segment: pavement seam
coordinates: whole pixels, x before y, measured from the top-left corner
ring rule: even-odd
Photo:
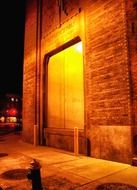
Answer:
[[[128,167],[121,170],[110,174],[96,179],[86,183],[82,184],[80,187],[87,185],[91,183],[93,183],[101,179],[111,176],[124,171],[125,170],[126,170],[131,166]],[[84,178],[88,180],[92,180],[90,178],[81,176],[81,175],[76,174],[73,172],[68,171],[68,172],[73,174],[74,175]]]

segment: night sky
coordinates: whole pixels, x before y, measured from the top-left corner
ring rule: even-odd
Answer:
[[[1,47],[1,54],[0,73],[0,93],[15,93],[21,95],[22,95],[22,86],[23,80],[22,82],[23,74],[23,60],[24,40],[24,32],[25,4],[25,0],[13,0],[11,1],[5,1],[4,3],[2,0],[0,4],[1,8],[1,26],[0,24],[1,30],[1,43],[0,41]]]

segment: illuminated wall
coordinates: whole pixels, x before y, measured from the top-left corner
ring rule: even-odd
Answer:
[[[57,128],[69,128],[74,129],[74,127],[78,127],[79,129],[83,129],[84,127],[84,104],[83,71],[83,63],[82,44],[80,41],[79,43],[72,46],[54,55],[49,59],[48,68],[48,90],[47,94],[48,94],[47,104],[48,109],[47,110],[47,123],[48,127]]]
[[[24,105],[23,117],[24,127],[23,136],[26,141],[33,143],[34,139],[33,133],[36,125],[37,137],[38,143],[71,151],[73,151],[73,127],[75,122],[79,127],[79,143],[81,147],[80,153],[88,154],[93,157],[127,163],[131,163],[133,152],[135,152],[136,142],[133,143],[133,137],[137,135],[136,104],[136,78],[137,74],[136,65],[136,23],[134,15],[136,14],[136,5],[133,1],[117,0],[101,0],[99,1],[83,0],[61,1],[54,0],[44,1],[39,1],[27,0],[24,64],[24,85],[23,89]],[[81,40],[83,47],[83,52],[79,62],[83,62],[83,67],[76,66],[75,64],[76,60],[72,55],[65,58],[71,48]],[[83,73],[77,78],[72,75],[74,71]],[[78,81],[78,91],[75,91],[76,85],[76,81]],[[79,107],[83,107],[78,112],[76,111]],[[65,121],[69,125],[65,128]],[[78,100],[83,103],[79,105]],[[73,123],[70,122],[73,117]],[[72,101],[76,99],[76,103]]]
[[[24,47],[25,45],[24,52],[24,58],[23,77],[23,113],[22,111],[23,117],[23,136],[24,140],[28,141],[32,143],[33,143],[33,129],[35,122],[35,112],[36,104],[35,106],[36,89],[35,85],[36,79],[36,36],[37,16],[37,1],[30,0],[28,1],[27,2],[25,20],[25,36]]]

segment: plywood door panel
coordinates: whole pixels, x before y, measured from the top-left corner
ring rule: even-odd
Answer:
[[[65,127],[64,126],[64,83],[63,85],[64,81],[63,77],[64,75],[63,67],[64,59],[61,52],[61,54],[57,54],[51,57],[48,66],[48,97],[47,104],[48,108],[47,109],[47,123],[48,127],[59,128]]]
[[[65,94],[65,127],[68,128],[72,128],[77,127],[82,129],[83,127],[84,129],[84,98],[83,79],[83,55],[81,51],[83,49],[77,49],[80,48],[82,45],[82,43],[80,42],[76,44],[65,50]]]

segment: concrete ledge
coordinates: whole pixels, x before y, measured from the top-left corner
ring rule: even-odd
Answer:
[[[59,129],[53,128],[46,128],[44,133],[45,139],[45,143],[46,141],[45,145],[48,146],[65,150],[72,152],[74,152],[74,130],[70,129],[66,129],[58,128]],[[82,154],[86,155],[86,139],[85,135],[84,130],[79,130],[79,153]]]

